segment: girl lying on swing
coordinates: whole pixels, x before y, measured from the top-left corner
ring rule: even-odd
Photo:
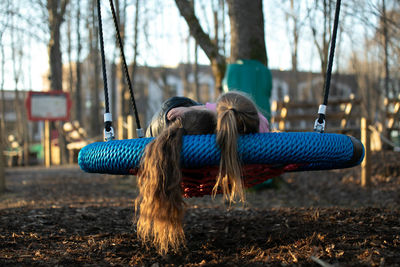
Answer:
[[[180,246],[185,244],[185,238],[182,224],[185,204],[182,194],[182,175],[180,167],[180,155],[182,144],[182,138],[184,134],[209,134],[216,133],[216,141],[221,151],[221,157],[219,171],[212,192],[213,196],[220,191],[231,203],[238,199],[244,203],[245,197],[241,175],[241,165],[237,150],[237,142],[239,135],[260,132],[268,132],[268,121],[258,112],[254,103],[248,97],[236,92],[228,92],[219,97],[216,104],[201,105],[187,98],[173,98],[165,102],[160,111],[153,120],[148,129],[147,135],[157,134],[155,139],[147,145],[143,156],[138,174],[138,182],[139,194],[135,201],[138,236],[145,242],[150,241],[161,254],[165,254],[170,250],[177,251]]]

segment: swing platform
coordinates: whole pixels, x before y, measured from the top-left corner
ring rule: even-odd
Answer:
[[[321,133],[316,132],[266,133],[251,134],[241,136],[238,142],[238,153],[243,165],[243,182],[245,186],[251,186],[278,175],[284,172],[296,171],[326,170],[352,167],[360,164],[364,157],[364,148],[361,142],[353,137],[337,134],[322,133],[325,122],[325,110],[328,99],[330,82],[340,7],[340,0],[336,4],[335,17],[330,51],[327,72],[327,77],[324,90],[324,101],[318,112],[319,116],[317,127]],[[215,182],[220,160],[220,151],[216,143],[216,135],[188,135],[183,137],[181,160],[183,190],[186,196],[195,196],[209,194]],[[78,157],[78,163],[83,171],[95,173],[122,174],[137,174],[145,147],[154,138],[137,138],[139,139],[115,140],[90,144],[81,150]],[[109,111],[107,83],[100,6],[98,4],[99,33],[102,61],[105,96],[105,116],[106,132],[112,137],[111,124],[111,115]],[[122,58],[124,69],[127,70],[127,66],[112,0],[110,2]],[[136,117],[137,128],[141,129],[132,87],[128,71],[126,76]],[[263,73],[262,77],[266,77]]]
[[[361,142],[353,137],[341,134],[308,132],[288,132],[286,133],[261,133],[242,135],[238,142],[238,150],[240,158],[245,165],[265,165],[283,168],[295,164],[297,168],[289,168],[288,171],[299,171],[322,170],[348,168],[360,164],[364,156],[364,148]],[[105,142],[97,142],[88,145],[81,150],[78,157],[78,162],[81,169],[91,173],[126,174],[136,173],[138,167],[146,145],[154,138],[139,138],[135,139],[116,140]],[[215,135],[187,135],[183,137],[181,163],[182,169],[199,169],[219,165],[220,152],[215,140]]]

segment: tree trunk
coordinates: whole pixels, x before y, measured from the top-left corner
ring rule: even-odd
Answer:
[[[381,18],[383,30],[383,34],[384,66],[384,78],[385,98],[389,98],[390,96],[389,82],[390,80],[389,64],[388,57],[388,47],[389,39],[388,35],[387,14],[386,9],[385,0],[382,0],[382,13]],[[386,127],[384,127],[384,136],[390,140],[391,139],[390,135],[390,131],[388,131]],[[388,105],[385,105],[385,114],[389,113]],[[386,126],[387,120],[386,115],[384,121],[385,125]],[[390,148],[385,144],[384,148],[387,149]]]
[[[6,189],[5,178],[5,158],[3,154],[4,149],[3,142],[4,141],[0,140],[0,195],[2,192],[3,194]]]
[[[69,92],[72,99],[75,99],[74,80],[72,58],[72,34],[71,30],[72,18],[72,7],[70,7],[68,16],[67,31],[67,36],[68,40],[67,44],[68,64],[68,92]],[[71,110],[71,118],[74,119],[76,118],[76,114],[77,110],[75,108]]]
[[[186,97],[193,98],[189,81],[188,82],[188,77],[190,69],[189,68],[189,64],[180,64],[179,69],[181,71],[179,71],[183,85],[183,95]]]
[[[99,83],[100,75],[100,64],[98,46],[98,32],[96,0],[88,1],[89,9],[91,11],[91,15],[88,22],[89,30],[89,53],[90,63],[92,74],[89,79],[90,97],[91,101],[89,117],[88,119],[90,130],[90,136],[92,137],[97,136],[101,134],[101,123],[102,119],[100,117]]]
[[[0,89],[1,93],[0,112],[1,112],[0,117],[0,142],[5,142],[6,137],[5,112],[5,102],[6,104],[4,91],[5,71],[5,55],[4,46],[1,42],[2,38],[1,37],[3,36],[0,36],[1,56],[2,60],[1,61],[1,80]]]
[[[138,114],[139,118],[139,122],[145,122],[146,118],[145,117],[145,112],[147,108],[146,104],[147,102],[147,98],[144,91],[144,88],[138,88],[136,83],[137,61],[137,57],[139,53],[138,45],[139,29],[140,0],[136,0],[135,4],[135,8],[134,31],[133,54],[133,61],[131,71],[131,81],[134,92],[135,101]],[[138,122],[136,122],[136,128],[139,128]],[[141,124],[140,127],[144,127]]]
[[[293,15],[291,16],[290,16],[293,22],[292,35],[292,48],[291,59],[292,71],[297,73],[298,57],[298,49],[299,33],[299,29],[298,16]],[[298,14],[300,10],[299,11],[300,8],[298,4],[295,9],[294,4],[294,0],[291,0],[290,4],[291,6],[291,13],[294,14]]]
[[[257,60],[267,66],[268,64],[264,35],[264,21],[262,5],[262,0],[243,1],[241,0],[228,0],[229,13],[231,29],[231,53],[230,60],[232,63],[240,59],[246,59]]]
[[[132,85],[134,88],[135,81],[135,77],[137,65],[138,45],[138,38],[139,30],[138,32],[139,14],[139,5],[140,1],[138,0],[136,0],[135,9],[134,31],[134,36],[133,51],[134,53],[132,66],[131,73],[131,79]]]
[[[129,93],[126,86],[126,78],[123,65],[122,51],[121,51],[117,36],[116,37],[116,46],[119,51],[120,62],[119,69],[120,70],[116,69],[117,77],[119,78],[119,83],[117,84],[118,92],[118,98],[119,100],[117,105],[118,109],[118,118],[119,116],[118,124],[124,123],[130,111],[129,97]],[[115,9],[119,30],[122,46],[124,45],[125,27],[125,21],[126,3],[122,4],[122,11],[120,5],[121,4],[119,0],[115,0]],[[117,137],[121,139],[127,138],[125,132],[123,125],[118,125],[119,132]],[[118,73],[120,74],[118,77]]]
[[[50,39],[48,45],[49,60],[50,70],[50,86],[51,90],[62,90],[62,55],[60,45],[60,31],[61,25],[64,19],[64,16],[68,0],[58,1],[60,0],[48,0],[47,5],[49,20]]]
[[[309,16],[310,22],[310,26],[312,31],[314,42],[319,54],[321,67],[321,75],[323,80],[323,84],[325,84],[326,78],[327,67],[329,50],[329,45],[331,37],[332,17],[331,19],[332,11],[332,0],[322,0],[322,12],[323,22],[310,21],[316,17],[314,13]],[[322,102],[322,95],[317,87],[313,87],[313,95],[317,96],[318,102]],[[322,27],[323,29],[322,33],[318,34],[317,29],[321,25],[315,25],[318,23],[323,23]],[[320,2],[316,1],[316,6],[310,8],[313,10],[319,10],[318,3]]]
[[[194,58],[193,70],[194,80],[194,91],[196,96],[196,100],[200,102],[202,102],[200,89],[199,82],[199,73],[198,54],[198,46],[196,41],[195,44],[194,51],[195,49]]]
[[[110,108],[113,115],[113,117],[114,115],[116,119],[119,114],[119,110],[118,106],[119,102],[118,90],[117,83],[117,66],[115,62],[117,57],[114,52],[113,58],[111,64],[110,79],[111,77],[110,86],[111,100],[111,104]]]
[[[18,87],[22,72],[22,58],[23,54],[22,49],[22,44],[23,40],[21,35],[19,35],[18,32],[12,31],[11,35],[12,51],[12,61],[15,87],[14,90],[15,95],[14,102],[16,113],[16,122],[17,142],[21,145],[22,143],[23,152],[25,152],[26,142],[25,134],[26,130],[26,126],[27,122],[23,115],[23,105],[21,105],[21,100],[20,91]],[[23,153],[24,157],[20,157],[18,161],[18,165],[22,165],[24,163],[24,159],[27,160],[27,154]],[[12,17],[12,27],[15,27],[14,21],[14,17]],[[15,34],[18,34],[16,37],[15,39]]]
[[[0,43],[1,59],[2,57],[1,63],[0,90],[1,94],[0,111],[0,193],[3,193],[5,190],[5,158],[3,152],[5,149],[6,136],[5,113],[5,102],[6,104],[4,91],[5,71],[5,51],[2,38],[7,25],[6,24],[0,33]]]
[[[1,92],[0,113],[1,111],[0,118],[0,194],[4,192],[6,187],[5,186],[5,158],[3,152],[5,150],[4,145],[6,137],[5,130],[5,101],[4,96],[5,98],[4,91],[4,76],[5,58],[4,47],[2,43],[0,42],[1,50],[1,55],[2,59],[1,64],[1,81],[0,88]],[[0,41],[1,41],[1,35],[0,37]]]
[[[291,69],[293,76],[289,83],[290,89],[290,95],[292,95],[294,100],[300,100],[298,89],[298,55],[299,33],[299,20],[300,6],[300,2],[297,1],[295,6],[294,0],[290,0],[290,12],[287,16],[287,21],[289,22],[291,19],[293,26],[290,32],[292,36],[290,41],[291,49],[291,64],[292,68]]]
[[[224,76],[226,69],[226,60],[224,56],[219,53],[219,48],[203,30],[200,24],[198,19],[195,14],[193,5],[189,1],[185,0],[174,0],[181,14],[187,22],[189,29],[190,33],[196,40],[198,44],[203,50],[211,62],[212,71],[216,81],[216,96],[219,95],[222,90],[222,80]]]
[[[60,30],[62,22],[63,22],[67,4],[68,4],[69,0],[47,0],[47,8],[49,20],[50,39],[48,45],[49,62],[50,70],[50,90],[53,91],[63,90],[62,81],[62,56],[60,44],[61,41],[60,36]],[[61,156],[66,154],[66,147],[60,131],[59,134],[59,146],[60,150],[61,164],[65,157]],[[51,125],[50,131],[56,128],[52,122]]]
[[[77,10],[77,14],[76,21],[77,28],[76,32],[77,36],[76,65],[76,81],[74,97],[74,101],[75,117],[72,119],[77,120],[82,126],[82,105],[81,84],[81,54],[82,46],[81,42],[80,25],[81,16],[80,9],[80,0],[77,0],[76,6]]]

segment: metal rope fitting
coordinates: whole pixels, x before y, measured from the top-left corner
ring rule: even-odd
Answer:
[[[112,117],[111,113],[105,113],[104,116],[105,129],[104,130],[104,137],[106,141],[108,141],[113,140],[115,136],[114,135],[114,130],[112,126]]]
[[[320,105],[318,110],[319,118],[317,119],[316,120],[314,124],[314,131],[321,133],[323,133],[325,130],[325,121],[326,105]]]
[[[138,138],[140,138],[144,137],[144,133],[143,129],[139,128],[141,129],[136,129],[137,134]]]
[[[314,126],[314,131],[321,133],[324,133],[325,127],[325,120],[323,120],[321,124],[319,121],[319,119],[316,119]]]
[[[110,127],[110,129],[108,132],[105,128],[104,131],[104,135],[105,141],[109,141],[114,140],[115,136],[114,135],[114,131],[113,127]]]

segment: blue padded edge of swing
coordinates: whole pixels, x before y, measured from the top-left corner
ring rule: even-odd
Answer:
[[[243,164],[264,164],[282,166],[289,164],[300,164],[296,171],[337,169],[352,167],[360,164],[364,156],[364,148],[359,140],[345,135],[339,134],[308,132],[288,132],[286,133],[260,133],[241,136],[238,142],[238,151]],[[79,165],[82,170],[93,173],[129,174],[131,170],[138,167],[146,145],[154,138],[139,138],[135,139],[116,140],[105,142],[98,142],[90,144],[81,149],[78,158]],[[181,168],[198,168],[209,166],[219,165],[220,152],[215,140],[215,135],[188,135],[183,137],[181,160]],[[356,153],[356,146],[357,142],[357,150],[363,150]]]

